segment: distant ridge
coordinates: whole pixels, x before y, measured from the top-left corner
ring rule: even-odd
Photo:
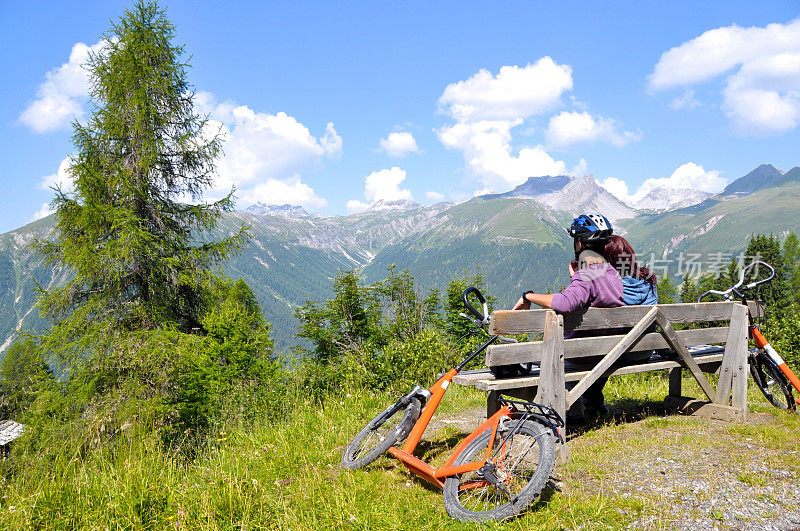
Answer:
[[[720,195],[748,195],[756,191],[761,189],[779,185],[786,181],[785,174],[770,164],[762,164],[746,175],[732,182],[722,191]]]
[[[531,197],[554,192],[561,190],[570,182],[571,178],[565,175],[560,175],[556,176],[529,177],[526,182],[516,187],[512,190],[506,193],[498,194],[499,197]]]

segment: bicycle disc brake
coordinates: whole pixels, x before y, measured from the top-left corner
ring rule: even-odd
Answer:
[[[495,463],[488,461],[477,471],[484,479],[504,493],[512,503],[516,503],[517,499],[506,487],[504,483],[504,477],[502,480],[496,473],[497,469]]]

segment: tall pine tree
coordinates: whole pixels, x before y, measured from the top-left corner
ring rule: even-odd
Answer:
[[[758,235],[751,238],[747,250],[747,256],[768,263],[775,269],[776,273],[774,278],[770,283],[760,286],[756,295],[766,301],[772,312],[780,314],[786,310],[789,302],[789,296],[787,282],[787,270],[779,238],[772,235]],[[764,278],[769,274],[766,268],[760,267],[756,276],[747,279],[748,282]]]
[[[789,285],[789,294],[792,303],[796,304],[800,303],[800,241],[795,233],[791,232],[784,242],[784,260],[787,270],[787,278]]]
[[[83,357],[99,338],[113,332],[168,328],[184,331],[201,328],[202,297],[211,277],[211,268],[240,246],[247,233],[243,227],[234,237],[200,243],[197,237],[214,229],[222,213],[232,209],[232,195],[210,204],[202,202],[203,192],[211,183],[222,140],[209,132],[208,122],[193,111],[193,89],[188,83],[183,47],[172,44],[176,29],[156,3],[140,1],[105,35],[105,46],[88,62],[94,111],[87,124],[73,123],[75,152],[68,172],[74,180],[74,191],[57,190],[54,202],[56,213],[55,241],[35,243],[39,251],[51,263],[67,266],[75,275],[64,287],[50,290],[39,300],[42,311],[57,324],[45,341],[62,356],[67,349]]]

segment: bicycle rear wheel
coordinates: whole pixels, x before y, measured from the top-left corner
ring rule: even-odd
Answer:
[[[791,386],[785,376],[780,370],[769,358],[765,353],[759,350],[755,355],[751,357],[750,371],[754,381],[759,389],[771,404],[780,409],[787,410],[794,410],[796,405]]]
[[[517,431],[503,444],[504,434],[499,434],[495,441],[494,466],[490,473],[497,478],[495,483],[490,482],[484,472],[477,471],[446,478],[443,494],[445,506],[450,516],[461,521],[475,521],[504,520],[519,514],[527,508],[543,489],[551,474],[555,463],[555,444],[552,431],[541,423],[527,421],[520,424],[511,424],[510,429]],[[493,430],[487,430],[467,445],[454,461],[454,466],[484,460]]]
[[[346,448],[341,463],[344,468],[353,469],[362,467],[373,462],[392,446],[404,440],[419,417],[421,405],[418,399],[412,398],[408,405],[404,408],[395,404],[380,413],[361,430]]]

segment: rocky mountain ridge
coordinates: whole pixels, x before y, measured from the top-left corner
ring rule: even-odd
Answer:
[[[601,211],[613,219],[618,232],[624,232],[645,261],[651,252],[660,259],[670,259],[683,252],[739,251],[746,246],[749,235],[756,232],[782,234],[789,230],[800,231],[800,168],[795,168],[775,178],[761,179],[758,189],[752,191],[733,182],[733,193],[716,195],[694,205],[663,212],[643,212],[632,209],[601,188],[590,175],[572,179],[558,176],[529,181],[509,192],[479,197],[458,204],[440,203],[426,207],[409,202],[384,203],[360,213],[343,216],[310,215],[298,207],[265,205],[225,215],[213,237],[234,233],[243,222],[251,227],[252,239],[242,253],[232,258],[223,269],[233,278],[244,278],[251,286],[272,327],[278,349],[283,352],[296,343],[293,311],[307,300],[322,300],[329,296],[331,282],[340,270],[357,267],[368,282],[384,278],[388,267],[408,268],[423,290],[444,287],[449,279],[480,268],[491,294],[500,298],[500,305],[511,304],[504,299],[522,289],[557,290],[569,281],[563,266],[571,251],[563,229],[575,214],[585,211]],[[69,272],[44,265],[26,246],[34,237],[46,238],[53,228],[52,216],[0,236],[0,357],[14,330],[39,329],[45,324],[34,307],[37,285],[52,286],[64,282]]]

